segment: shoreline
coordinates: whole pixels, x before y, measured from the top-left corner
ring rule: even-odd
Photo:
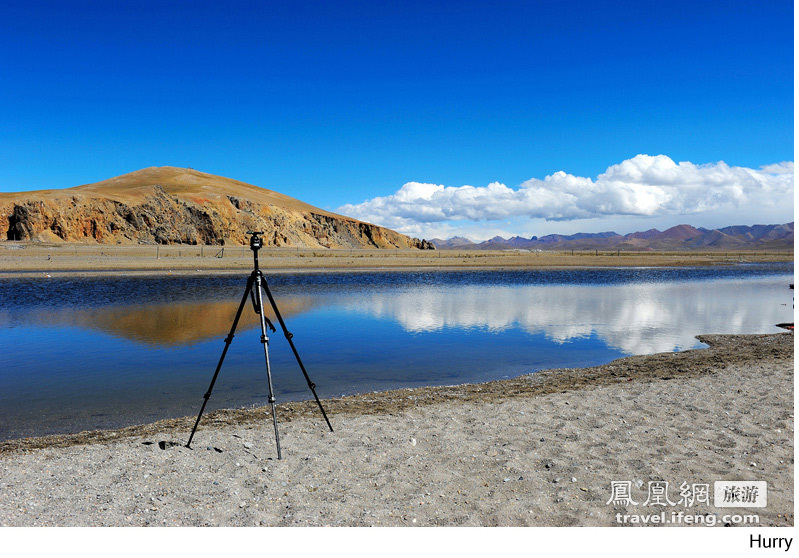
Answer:
[[[793,261],[793,252],[774,251],[636,252],[597,251],[569,252],[531,252],[438,250],[434,251],[406,250],[356,250],[263,248],[260,252],[260,265],[265,272],[279,274],[341,272],[547,269],[658,267],[686,267]],[[43,274],[53,276],[74,276],[186,274],[231,274],[252,270],[252,251],[246,246],[225,247],[223,256],[221,246],[143,246],[66,244],[44,245],[32,243],[0,243],[0,278],[28,277]]]
[[[695,337],[708,346],[682,351],[622,357],[605,364],[582,368],[564,368],[543,370],[513,378],[485,382],[442,386],[430,386],[361,393],[321,400],[328,416],[376,414],[390,415],[403,412],[413,407],[442,404],[448,402],[486,402],[563,393],[624,382],[687,379],[718,372],[715,368],[724,368],[730,364],[767,359],[793,357],[793,346],[785,343],[793,341],[793,331],[765,334],[703,334]],[[196,416],[163,419],[150,423],[105,430],[93,430],[74,433],[37,436],[0,441],[0,455],[49,448],[60,448],[119,440],[162,433],[190,432]],[[262,406],[253,408],[221,409],[203,414],[198,433],[204,428],[258,423],[266,420],[271,421],[271,408]],[[276,406],[279,421],[322,418],[314,399],[281,403]]]
[[[649,481],[669,481],[673,508],[721,527],[725,512],[756,513],[759,526],[793,526],[793,333],[699,336],[710,347],[683,352],[627,357],[593,368],[544,371],[510,380],[439,388],[419,388],[324,400],[324,405],[336,432],[329,432],[313,401],[281,405],[278,411],[283,459],[276,459],[271,417],[263,409],[216,412],[204,416],[190,450],[185,445],[194,417],[103,433],[84,433],[84,438],[51,437],[4,444],[0,459],[0,526],[617,526],[619,514],[650,514],[653,510],[642,506]],[[681,486],[733,479],[765,480],[768,484],[768,507],[744,510],[717,508],[711,502],[677,506]],[[613,481],[631,481],[634,503],[623,505],[609,501]]]

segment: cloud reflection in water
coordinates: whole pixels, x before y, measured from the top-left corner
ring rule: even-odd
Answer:
[[[694,335],[705,333],[749,333],[778,331],[774,325],[781,321],[792,321],[792,314],[785,301],[790,300],[784,280],[765,279],[760,281],[707,281],[613,285],[527,286],[450,286],[446,288],[425,287],[397,292],[377,292],[362,296],[351,296],[340,303],[351,310],[381,318],[395,319],[408,332],[429,332],[452,328],[467,329],[478,328],[497,333],[518,327],[531,334],[543,333],[549,340],[560,344],[594,334],[611,346],[630,354],[644,354],[685,349],[700,346]]]

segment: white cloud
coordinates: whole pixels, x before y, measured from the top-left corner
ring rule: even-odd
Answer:
[[[794,162],[784,162],[763,166],[759,170],[743,167],[732,167],[723,162],[700,165],[689,162],[676,163],[665,155],[651,156],[642,154],[612,166],[594,179],[576,176],[560,171],[541,179],[531,178],[514,189],[496,181],[484,187],[464,186],[456,187],[414,182],[406,183],[394,194],[343,206],[337,212],[417,236],[425,231],[457,231],[481,223],[495,229],[507,227],[495,222],[513,220],[518,224],[526,221],[529,230],[529,220],[566,221],[639,217],[662,218],[666,216],[718,215],[727,212],[732,219],[750,215],[753,221],[763,221],[767,215],[788,211],[792,220]]]

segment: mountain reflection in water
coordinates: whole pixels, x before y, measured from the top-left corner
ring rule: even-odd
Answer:
[[[232,325],[239,303],[234,301],[216,301],[212,302],[187,302],[148,304],[137,306],[108,306],[93,308],[61,309],[33,309],[23,316],[16,315],[16,322],[21,318],[28,324],[42,326],[69,326],[98,331],[117,337],[153,346],[168,347],[180,347],[226,336]],[[306,311],[314,305],[311,299],[296,297],[282,303],[278,308],[284,318]],[[241,331],[257,326],[259,321],[248,299],[236,330]],[[0,312],[0,328],[11,322],[8,312]],[[265,316],[277,323],[271,310]]]

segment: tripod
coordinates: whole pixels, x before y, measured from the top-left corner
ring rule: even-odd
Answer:
[[[311,381],[292,340],[293,335],[288,331],[267,284],[266,279],[259,268],[258,259],[258,251],[262,246],[261,232],[248,231],[247,235],[251,235],[250,246],[254,256],[254,269],[248,278],[247,285],[236,314],[229,334],[225,339],[225,345],[209,387],[205,394],[203,403],[188,441],[185,447],[189,448],[220,371],[225,357],[233,338],[244,307],[249,296],[252,302],[255,313],[260,316],[261,340],[264,350],[268,383],[268,400],[271,405],[276,442],[278,459],[281,459],[281,453],[275,400],[273,392],[268,346],[267,325],[274,333],[276,329],[264,313],[262,287],[265,292],[272,308],[285,336],[288,341],[310,389],[331,432],[333,428],[320,401],[315,389],[315,384]]]

